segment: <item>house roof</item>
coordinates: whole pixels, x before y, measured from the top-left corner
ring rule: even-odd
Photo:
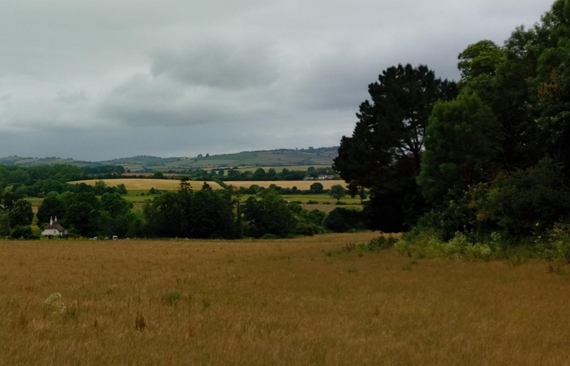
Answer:
[[[57,222],[53,222],[53,223],[48,225],[43,229],[45,230],[49,230],[54,229],[60,232],[64,232],[66,230]]]

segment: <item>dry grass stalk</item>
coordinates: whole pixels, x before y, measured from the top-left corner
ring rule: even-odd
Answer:
[[[354,252],[342,254],[338,250],[347,244],[369,240],[379,234],[362,233],[319,236],[287,240],[247,241],[151,241],[85,242],[64,241],[36,242],[0,242],[0,365],[312,365],[563,365],[569,363],[566,350],[570,332],[570,320],[567,309],[570,302],[569,275],[549,273],[547,264],[542,262],[511,266],[503,262],[478,263],[459,260],[420,260],[413,263],[406,257],[389,250],[359,256]],[[56,292],[62,293],[70,309],[81,309],[56,322],[44,317],[45,298]],[[170,288],[179,290],[186,297],[174,306],[164,300]],[[27,291],[31,278],[38,289]],[[404,265],[410,265],[412,270],[402,270]],[[30,265],[19,267],[20,260]]]

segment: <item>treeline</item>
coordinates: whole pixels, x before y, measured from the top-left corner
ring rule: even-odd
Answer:
[[[42,228],[53,218],[57,217],[59,223],[69,231],[69,235],[87,237],[116,235],[120,237],[199,238],[220,238],[229,239],[247,237],[286,237],[298,235],[312,235],[325,232],[326,230],[340,232],[364,228],[360,212],[343,208],[337,208],[327,215],[319,210],[305,210],[299,204],[287,202],[275,189],[266,189],[242,202],[240,192],[231,188],[222,190],[213,190],[206,182],[201,190],[193,191],[188,180],[182,180],[180,190],[173,192],[164,192],[152,201],[147,202],[141,212],[132,212],[132,203],[126,200],[119,193],[105,193],[98,198],[93,192],[50,192],[44,199],[37,213],[38,226]],[[39,232],[33,232],[30,226],[33,216],[30,203],[22,199],[10,202],[5,199],[2,203],[0,218],[0,235],[6,236],[30,238],[39,237]]]
[[[316,179],[320,176],[328,176],[332,179],[337,179],[340,177],[331,167],[323,168],[308,167],[306,171],[296,170],[290,170],[284,167],[279,173],[275,168],[270,168],[266,170],[262,168],[258,168],[253,171],[241,171],[236,167],[232,168],[217,168],[209,170],[199,169],[191,169],[183,173],[179,173],[172,179],[179,179],[182,177],[187,177],[193,180],[200,180],[204,181],[211,180],[234,181],[288,181],[303,180],[307,178]],[[159,179],[166,179],[167,177],[162,172],[157,172],[152,175],[152,178]],[[138,176],[133,175],[129,177],[138,178],[149,178],[145,175]]]
[[[67,184],[66,182],[77,180],[100,178],[99,179],[120,177],[121,172],[125,170],[120,167],[109,166],[103,167],[85,167],[81,168],[70,165],[61,164],[59,165],[44,165],[33,167],[0,166],[0,192],[8,191],[20,197],[43,197],[49,193],[54,191],[60,193],[67,191],[77,192],[79,191],[84,192],[94,190],[96,194],[110,193],[117,192],[122,194],[126,194],[124,186],[117,188],[102,186],[103,182],[99,182],[97,187],[91,187],[84,185],[80,187],[74,184]]]
[[[372,228],[394,231],[414,229],[414,233],[430,233],[446,243],[459,236],[463,242],[513,246],[518,245],[546,246],[570,242],[570,0],[557,0],[540,21],[530,28],[518,27],[501,47],[487,39],[468,46],[459,56],[461,79],[457,84],[436,78],[427,67],[397,66],[384,71],[377,82],[368,87],[372,99],[361,104],[353,136],[343,138],[335,166],[345,180],[371,189],[371,201],[365,210]]]
[[[189,181],[182,181],[180,190],[176,192],[166,192],[145,205],[143,212],[146,225],[145,235],[152,237],[215,238],[268,237],[287,237],[297,235],[311,235],[322,233],[326,230],[340,232],[364,228],[361,212],[349,209],[337,208],[328,215],[318,210],[305,210],[299,204],[288,202],[273,188],[261,190],[243,202],[239,191],[232,188],[221,190],[213,190],[206,182],[199,191],[190,190]]]

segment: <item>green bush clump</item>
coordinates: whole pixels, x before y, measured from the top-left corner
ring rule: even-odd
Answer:
[[[335,232],[347,232],[351,230],[355,230],[364,229],[364,222],[363,212],[344,208],[337,207],[328,214],[324,220],[323,224],[326,229]]]
[[[185,297],[183,293],[179,290],[177,289],[173,289],[166,294],[165,299],[166,303],[169,305],[175,305],[180,301],[182,301]]]
[[[473,260],[489,260],[493,258],[496,251],[493,245],[488,243],[474,243],[470,242],[465,234],[457,232],[451,240],[447,241],[441,240],[435,231],[427,231],[408,233],[395,243],[395,248],[401,253],[420,258],[441,258],[450,257],[463,258]]]
[[[299,235],[310,236],[323,233],[324,229],[320,226],[316,224],[312,223],[306,223],[300,222],[297,226],[296,230]]]

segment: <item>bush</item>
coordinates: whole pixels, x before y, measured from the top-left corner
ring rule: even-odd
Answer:
[[[268,233],[269,234],[265,234],[259,239],[266,240],[271,240],[278,239],[282,239],[282,236],[277,235]]]
[[[334,208],[326,217],[323,223],[326,229],[331,231],[338,232],[347,232],[352,230],[364,229],[363,216],[362,211],[358,211],[344,208]]]
[[[33,233],[32,228],[29,226],[17,226],[11,230],[10,234],[11,238],[16,239],[31,239],[36,238]]]
[[[493,221],[502,230],[502,234],[513,243],[519,242],[523,238],[542,236],[553,228],[553,224],[566,218],[570,209],[570,193],[565,184],[561,168],[550,159],[543,159],[535,166],[524,171],[520,170],[511,174],[501,174],[494,181],[487,195],[483,206],[489,214],[489,220]]]
[[[299,223],[297,226],[297,233],[301,235],[308,236],[312,236],[318,234],[324,233],[324,229],[320,226],[313,223]]]
[[[420,232],[412,232],[404,234],[400,240],[395,244],[395,248],[401,253],[411,257],[424,258],[441,258],[452,257],[463,258],[473,260],[488,260],[496,257],[496,252],[500,250],[500,245],[495,245],[498,243],[471,243],[463,233],[457,232],[451,240],[447,241],[441,240],[435,231],[424,230]]]

